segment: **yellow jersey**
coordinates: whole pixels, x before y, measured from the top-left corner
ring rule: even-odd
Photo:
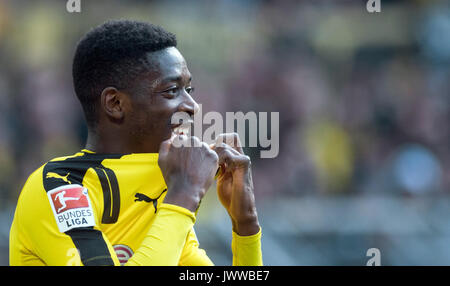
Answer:
[[[74,155],[51,160],[31,174],[24,186],[19,197],[10,233],[10,265],[190,265],[214,265],[204,250],[199,248],[199,243],[194,231],[196,214],[182,207],[163,203],[167,188],[158,164],[158,153],[108,154],[97,154],[88,150],[83,150]],[[261,242],[261,229],[257,234],[250,236],[240,236],[233,232],[232,239],[233,265],[262,265]]]

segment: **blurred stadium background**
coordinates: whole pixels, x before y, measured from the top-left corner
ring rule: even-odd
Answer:
[[[162,26],[178,35],[179,48],[184,55],[194,76],[195,96],[205,111],[280,112],[280,153],[276,159],[259,159],[259,150],[246,149],[253,162],[253,173],[258,210],[263,231],[263,252],[265,265],[365,265],[367,248],[380,248],[382,265],[449,265],[450,260],[450,4],[446,1],[381,1],[381,13],[367,13],[365,0],[260,1],[255,0],[189,1],[82,1],[82,13],[67,13],[65,0],[53,1],[0,0],[0,265],[8,265],[9,230],[19,192],[30,173],[51,158],[76,152],[83,147],[86,131],[80,107],[74,95],[71,78],[71,62],[76,42],[90,28],[112,18],[129,18],[148,21]],[[201,245],[217,265],[229,265],[231,261],[231,225],[214,192],[210,191],[202,203],[196,229]]]

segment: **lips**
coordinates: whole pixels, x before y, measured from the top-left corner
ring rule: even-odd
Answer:
[[[171,126],[172,132],[173,133],[176,135],[189,135],[191,127],[193,122],[191,121],[187,121],[189,122],[184,122],[180,124],[174,125]]]

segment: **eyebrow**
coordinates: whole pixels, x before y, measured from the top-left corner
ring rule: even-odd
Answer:
[[[175,81],[180,81],[182,80],[182,76],[181,75],[177,75],[175,76],[169,76],[161,80],[160,79],[160,83],[165,83]],[[188,80],[189,82],[192,81],[192,76],[191,74]]]
[[[160,85],[160,84],[164,84],[170,82],[176,81],[180,81],[182,80],[182,76],[180,75],[172,75],[174,76],[169,76],[165,78],[161,79],[162,78],[158,78],[151,83],[151,88],[153,89]],[[189,80],[190,83],[192,80],[192,75],[190,75]]]

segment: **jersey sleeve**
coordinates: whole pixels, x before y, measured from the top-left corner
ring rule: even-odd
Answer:
[[[165,266],[176,266],[179,262],[189,233],[195,222],[196,218],[194,213],[182,207],[170,204],[163,203],[159,208],[152,225],[143,241],[138,249],[125,265],[130,266],[150,266],[154,265]]]
[[[263,264],[261,248],[261,228],[256,234],[248,236],[241,236],[233,232],[232,235],[232,244],[233,262],[233,266],[262,266]]]
[[[182,253],[179,263],[180,266],[213,266],[213,263],[207,255],[205,250],[199,248],[199,243],[195,233],[194,228],[189,231]]]
[[[39,245],[35,246],[35,250],[39,257],[46,265],[53,266],[105,266],[120,265],[112,247],[101,231],[91,228],[84,229],[77,229],[69,231],[71,233],[53,236],[47,232],[41,233],[39,237],[43,239]]]
[[[261,229],[256,234],[248,236],[241,236],[232,231],[232,240],[231,247],[233,256],[232,265],[235,266],[262,266],[263,264],[261,246],[261,238],[262,232]],[[193,228],[188,235],[180,260],[179,266],[212,266],[214,265],[203,249],[199,248],[199,243]]]

